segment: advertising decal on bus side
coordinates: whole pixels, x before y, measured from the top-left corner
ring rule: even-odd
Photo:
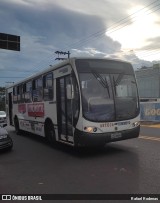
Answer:
[[[32,104],[28,104],[27,108],[28,106],[28,116],[35,117],[35,116],[38,117],[44,117],[44,103],[36,103]]]
[[[18,112],[23,114],[26,113],[26,104],[19,104],[18,107]]]
[[[27,106],[28,112],[28,116],[33,117],[44,117],[44,103],[36,103],[32,104],[28,104]],[[26,113],[27,109],[26,111],[26,104],[19,104],[18,107],[18,112],[22,114]]]

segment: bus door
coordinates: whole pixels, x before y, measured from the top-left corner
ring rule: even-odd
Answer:
[[[73,118],[72,103],[72,99],[67,98],[67,88],[68,84],[71,88],[72,82],[71,74],[60,78],[57,78],[57,115],[58,127],[58,131],[59,139],[63,141],[71,142],[72,144],[73,140]]]
[[[9,121],[10,125],[13,125],[12,116],[13,105],[12,102],[12,92],[8,94],[8,103],[9,113],[8,111],[9,115]]]

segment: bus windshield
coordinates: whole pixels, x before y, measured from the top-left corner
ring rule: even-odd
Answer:
[[[137,116],[139,112],[139,107],[137,89],[134,73],[131,69],[127,68],[120,68],[123,67],[122,62],[114,62],[111,67],[107,68],[108,66],[108,60],[103,63],[103,69],[100,64],[96,61],[97,67],[91,66],[91,62],[84,70],[83,67],[85,66],[78,66],[79,78],[81,86],[82,102],[83,116],[88,120],[98,122],[103,122],[114,121],[125,120],[133,118]],[[104,70],[105,63],[106,67]],[[87,64],[82,64],[85,65]]]

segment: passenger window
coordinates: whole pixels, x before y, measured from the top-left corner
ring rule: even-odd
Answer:
[[[17,86],[15,86],[13,90],[13,103],[17,103]]]
[[[43,77],[43,91],[44,89],[43,95],[44,101],[49,101],[53,100],[53,74],[51,73],[48,74]]]
[[[17,86],[17,99],[18,103],[21,103],[22,101],[22,85],[18,85],[20,86]]]
[[[21,102],[23,102],[24,104],[25,100],[25,96],[26,88],[26,84],[25,82],[22,86],[22,89]]]
[[[24,90],[25,92],[24,91],[25,101],[26,103],[30,103],[32,100],[32,82],[30,81],[26,83],[25,86]]]
[[[33,92],[32,90],[33,101],[36,102],[42,101],[43,92],[42,87],[42,77],[38,78],[37,79],[33,81]]]

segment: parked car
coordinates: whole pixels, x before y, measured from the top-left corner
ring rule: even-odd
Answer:
[[[0,124],[3,123],[7,124],[5,123],[7,123],[6,114],[4,111],[0,111]]]
[[[13,145],[13,142],[6,129],[4,127],[8,124],[0,124],[0,150],[5,149],[12,149]]]

